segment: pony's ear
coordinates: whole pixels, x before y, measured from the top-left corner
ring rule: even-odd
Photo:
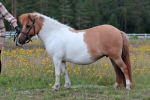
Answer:
[[[29,13],[28,16],[29,17],[31,17]]]
[[[28,14],[29,19],[32,21],[33,21],[30,14]]]
[[[38,15],[28,14],[29,19],[33,22],[35,21],[35,17]]]

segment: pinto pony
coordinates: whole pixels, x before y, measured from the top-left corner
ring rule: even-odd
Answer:
[[[122,80],[126,89],[130,90],[133,85],[132,84],[132,75],[130,62],[129,49],[129,42],[127,37],[125,33],[110,25],[103,25],[84,30],[75,30],[68,26],[60,23],[57,21],[51,18],[41,14],[37,13],[29,13],[27,14],[22,14],[20,17],[20,21],[23,26],[22,31],[19,35],[17,40],[22,45],[26,43],[26,41],[30,41],[32,37],[36,34],[43,42],[48,53],[48,54],[53,60],[55,68],[55,74],[56,78],[54,86],[53,85],[51,89],[58,90],[60,86],[60,69],[61,71],[61,68],[65,78],[65,83],[64,88],[69,88],[71,85],[66,66],[66,61],[69,62],[83,65],[92,63],[96,61],[104,56],[108,56],[111,61],[116,73],[116,81],[114,87],[115,88],[120,88],[121,86]]]

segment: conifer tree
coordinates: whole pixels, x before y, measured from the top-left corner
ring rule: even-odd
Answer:
[[[84,6],[87,13],[88,20],[90,21],[88,26],[90,26],[86,28],[88,28],[96,26],[100,24],[99,19],[100,19],[100,15],[97,8],[95,6],[91,0],[84,0]]]
[[[88,15],[88,13],[87,13],[84,5],[82,4],[85,3],[81,0],[78,0],[78,1],[75,7],[76,13],[76,17],[75,22],[78,29],[84,29],[88,28],[90,21]]]
[[[117,17],[114,13],[112,14],[111,15],[107,23],[116,27],[120,26],[119,25],[117,21]]]
[[[65,24],[70,24],[68,25],[76,29],[85,29],[93,27],[98,25],[105,24],[110,24],[118,28],[123,31],[127,32],[128,33],[135,33],[133,32],[140,33],[150,33],[150,27],[149,29],[150,23],[150,1],[148,0],[141,0],[143,1],[137,0],[17,0],[17,4],[15,4],[14,0],[1,0],[0,2],[2,2],[10,13],[12,13],[14,16],[17,15],[17,19],[18,21],[20,15],[24,13],[31,13],[35,11],[51,17]],[[12,29],[9,22],[5,20],[4,21],[7,32],[8,31]],[[18,12],[14,15],[14,9],[12,12],[12,8],[11,4],[14,3],[14,7],[16,7],[16,12]],[[19,20],[18,22],[19,26],[20,26]]]
[[[48,13],[48,17],[49,15],[50,17],[55,19],[61,22],[61,13],[59,8],[60,6],[60,2],[59,4],[58,0],[53,0],[49,1],[50,3],[50,8],[49,9],[50,13]]]
[[[61,18],[61,22],[67,24],[71,23],[73,19],[73,13],[71,7],[72,5],[70,1],[68,0],[60,0],[60,8]]]

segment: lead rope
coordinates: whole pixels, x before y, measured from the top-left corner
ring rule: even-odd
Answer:
[[[15,32],[14,37],[14,43],[16,39],[16,41],[16,46],[19,46],[17,42],[17,41],[16,37],[17,39],[18,35],[17,32]]]

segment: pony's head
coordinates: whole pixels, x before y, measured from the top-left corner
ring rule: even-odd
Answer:
[[[23,45],[23,44],[27,43],[28,40],[28,42],[32,40],[31,39],[34,35],[39,33],[42,28],[44,20],[44,18],[38,13],[28,13],[26,14],[22,14],[19,18],[20,21],[23,27],[22,28],[21,32],[18,37],[18,42]]]

